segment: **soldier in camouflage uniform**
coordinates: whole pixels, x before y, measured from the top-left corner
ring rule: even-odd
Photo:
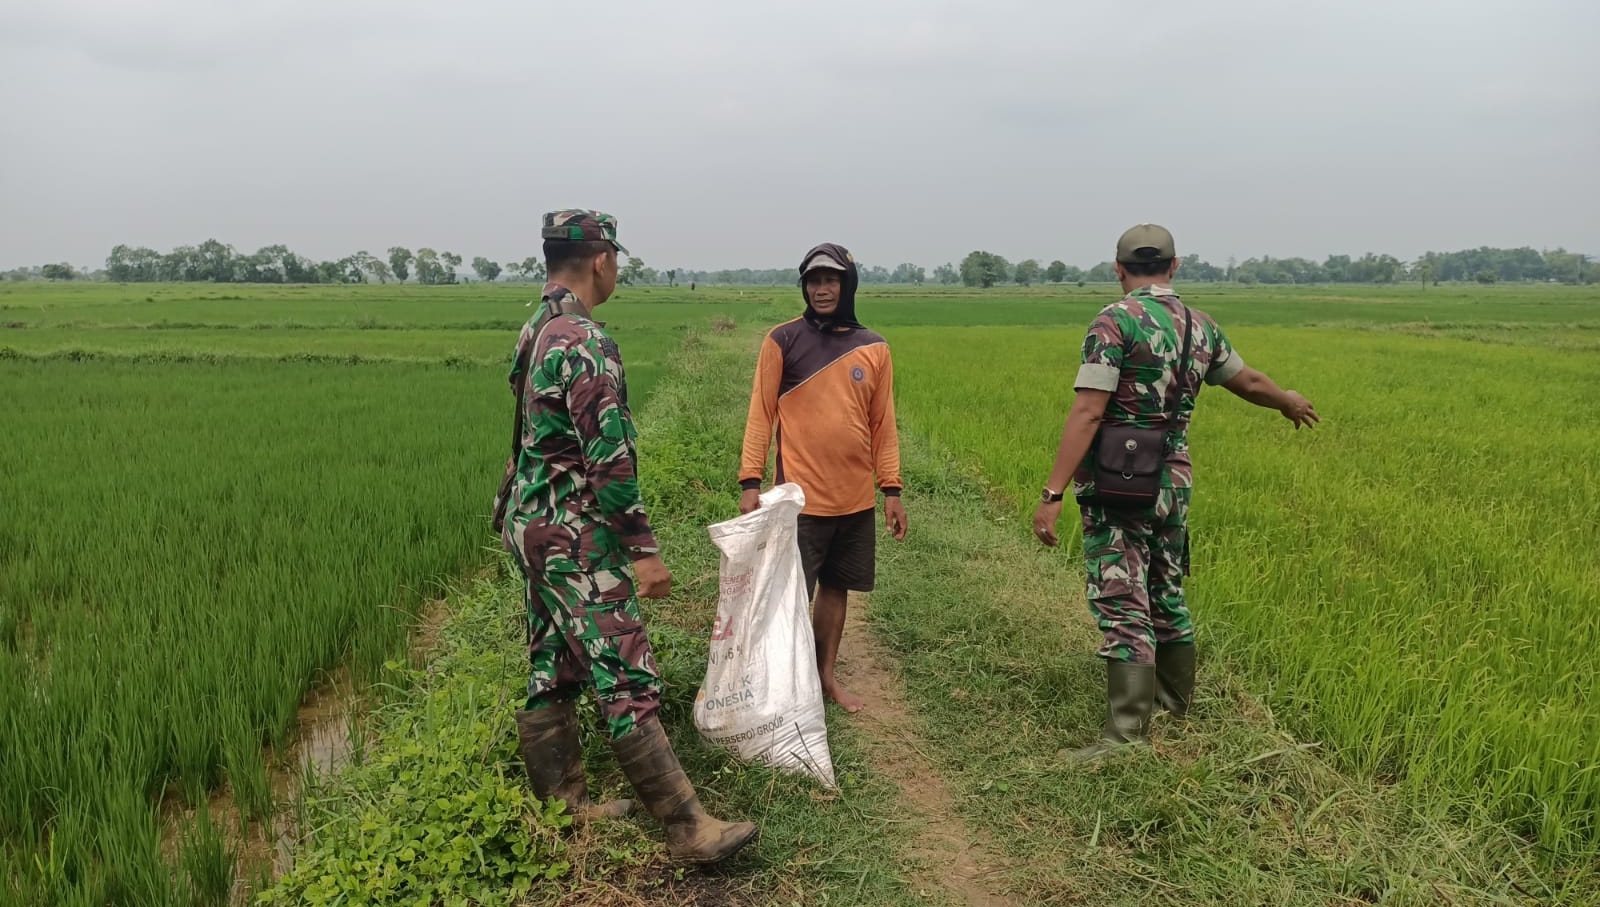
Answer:
[[[1179,263],[1171,233],[1158,225],[1140,224],[1126,231],[1117,244],[1116,270],[1126,296],[1103,309],[1087,331],[1072,404],[1053,468],[1034,518],[1035,535],[1049,547],[1059,543],[1055,531],[1069,479],[1080,508],[1089,605],[1105,638],[1098,655],[1107,662],[1107,715],[1100,740],[1072,754],[1078,760],[1090,760],[1126,743],[1147,743],[1151,712],[1158,705],[1183,718],[1191,701],[1195,676],[1194,631],[1181,584],[1188,571],[1188,516],[1192,478],[1186,433],[1202,384],[1219,385],[1253,404],[1278,410],[1298,428],[1320,421],[1312,405],[1297,392],[1283,390],[1264,374],[1246,365],[1215,320],[1201,311],[1185,308],[1170,283]],[[1102,421],[1155,429],[1164,425],[1169,389],[1177,395],[1158,497],[1152,506],[1120,507],[1097,500],[1090,463],[1098,428]],[[1184,327],[1189,329],[1190,357],[1187,370],[1179,374]]]
[[[631,814],[631,801],[590,802],[582,763],[575,700],[586,687],[594,690],[610,744],[633,788],[665,828],[670,856],[686,862],[707,863],[725,859],[753,839],[757,830],[751,823],[724,823],[704,812],[658,721],[661,682],[642,620],[638,597],[665,598],[671,583],[641,499],[635,464],[635,436],[619,349],[590,314],[614,292],[618,276],[616,220],[598,211],[568,210],[545,214],[542,231],[548,276],[539,310],[521,332],[510,383],[523,391],[522,430],[501,538],[525,575],[530,676],[526,704],[516,715],[521,753],[531,786],[541,798],[562,798],[577,823]]]

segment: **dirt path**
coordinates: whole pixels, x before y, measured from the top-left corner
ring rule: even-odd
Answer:
[[[838,670],[842,684],[865,701],[863,710],[847,719],[862,730],[863,744],[876,768],[897,784],[909,808],[928,821],[912,847],[913,854],[928,868],[915,880],[919,886],[941,888],[959,903],[974,907],[1007,907],[1018,902],[1002,895],[1005,870],[983,835],[969,828],[956,812],[954,796],[933,765],[921,752],[917,723],[906,702],[891,656],[877,643],[862,616],[870,601],[852,596],[840,651]]]

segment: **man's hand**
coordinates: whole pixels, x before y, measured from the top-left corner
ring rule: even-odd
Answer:
[[[1056,527],[1063,508],[1063,502],[1042,503],[1037,507],[1032,522],[1035,537],[1043,544],[1048,547],[1055,547],[1060,543],[1056,533]]]
[[[1296,391],[1288,390],[1283,392],[1286,399],[1280,407],[1280,411],[1284,417],[1294,423],[1297,431],[1300,427],[1313,427],[1314,423],[1320,422],[1320,418],[1309,401]]]
[[[1281,389],[1269,376],[1251,367],[1247,366],[1222,386],[1246,401],[1258,406],[1277,409],[1283,416],[1295,424],[1297,430],[1301,427],[1311,427],[1320,420],[1311,403],[1296,391]]]
[[[884,509],[887,529],[897,541],[903,541],[908,531],[908,520],[902,499],[897,495],[885,497]]]
[[[761,506],[759,497],[760,493],[758,489],[748,489],[742,491],[739,504],[739,510],[741,515],[748,514],[756,510]]]
[[[661,599],[670,595],[672,580],[670,572],[659,556],[649,556],[632,562],[636,581],[636,592],[639,597],[647,599]]]

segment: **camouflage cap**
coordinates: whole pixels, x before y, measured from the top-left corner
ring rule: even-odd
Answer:
[[[1116,248],[1116,261],[1120,263],[1138,263],[1171,259],[1176,257],[1175,243],[1171,233],[1164,227],[1155,224],[1143,223],[1134,226],[1125,231],[1119,239]]]
[[[587,209],[567,209],[546,213],[543,219],[542,238],[548,240],[593,241],[607,241],[625,256],[631,253],[617,241],[617,220],[609,214]]]

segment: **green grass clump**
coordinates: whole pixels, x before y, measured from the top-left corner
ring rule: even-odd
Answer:
[[[519,690],[504,681],[514,672],[515,648],[505,645],[508,613],[514,613],[514,603],[485,581],[470,594],[459,594],[429,667],[415,670],[392,664],[411,694],[373,715],[368,726],[386,744],[339,777],[337,785],[302,790],[303,812],[295,865],[257,898],[257,903],[323,907],[340,904],[421,903],[451,905],[502,903],[529,893],[536,884],[559,881],[572,870],[560,832],[572,824],[559,803],[540,803],[527,787],[517,758],[515,736],[506,732]]]

